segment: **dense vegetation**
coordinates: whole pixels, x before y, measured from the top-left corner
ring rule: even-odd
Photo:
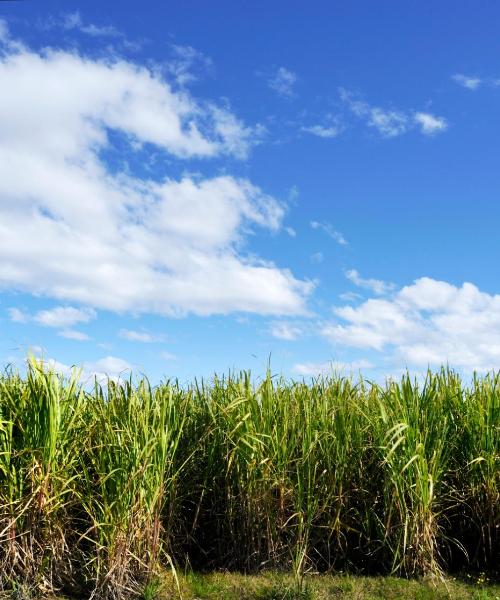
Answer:
[[[79,385],[77,375],[65,379],[32,360],[25,377],[8,370],[0,379],[0,576],[3,589],[24,585],[41,590],[111,597],[135,595],[164,568],[225,569],[253,572],[265,569],[292,570],[299,585],[304,572],[346,571],[360,573],[391,573],[412,576],[467,570],[487,573],[491,579],[498,575],[500,512],[499,479],[500,375],[477,376],[466,386],[452,370],[428,374],[424,382],[413,381],[409,375],[383,386],[333,375],[306,384],[267,377],[257,384],[245,373],[183,387],[172,381],[153,388],[147,381],[97,384],[90,390]]]

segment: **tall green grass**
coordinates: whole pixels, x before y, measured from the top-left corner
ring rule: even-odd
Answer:
[[[5,589],[22,584],[46,591],[58,590],[109,598],[134,597],[166,568],[230,569],[253,572],[265,569],[292,570],[299,588],[305,573],[313,571],[390,572],[409,576],[438,575],[447,570],[472,569],[498,576],[500,505],[500,375],[477,376],[466,386],[453,371],[429,372],[423,382],[407,376],[382,386],[335,375],[309,382],[291,382],[268,375],[255,383],[247,372],[182,387],[173,381],[152,388],[146,380],[113,382],[87,389],[78,384],[78,373],[66,379],[36,361],[30,361],[25,377],[8,370],[0,379],[0,586]]]

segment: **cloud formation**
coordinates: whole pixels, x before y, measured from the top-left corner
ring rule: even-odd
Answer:
[[[43,310],[39,311],[32,315],[15,307],[8,309],[10,319],[14,322],[23,323],[34,322],[43,326],[55,328],[68,328],[80,323],[87,323],[96,318],[96,312],[91,308],[77,308],[69,306],[58,306],[51,309]]]
[[[397,109],[389,109],[371,105],[367,102],[360,99],[358,95],[342,88],[340,88],[339,92],[341,100],[354,115],[379,133],[382,137],[389,138],[397,137],[404,134],[413,129],[418,128],[423,135],[432,135],[447,130],[447,122],[445,118],[437,116],[427,112],[417,112],[405,111]]]
[[[8,311],[9,317],[12,322],[19,323],[26,323],[29,321],[30,317],[27,313],[15,307],[12,307],[8,309]]]
[[[316,230],[320,230],[326,233],[330,237],[334,240],[340,245],[348,245],[347,241],[342,233],[334,229],[334,228],[330,223],[326,222],[311,221],[310,224],[311,228]]]
[[[80,309],[68,306],[66,307],[57,307],[53,309],[39,311],[34,315],[33,320],[39,324],[50,327],[60,328],[61,327],[70,327],[78,323],[86,323],[95,318],[96,314],[94,310],[90,308],[86,308]]]
[[[481,78],[474,76],[468,76],[461,74],[456,74],[451,77],[457,84],[470,90],[475,90],[483,83]]]
[[[87,341],[91,339],[88,335],[82,332],[76,330],[68,329],[67,330],[63,330],[58,333],[58,335],[67,339],[69,339],[77,341]]]
[[[84,383],[92,383],[96,378],[98,382],[104,383],[109,379],[114,381],[118,381],[129,376],[132,371],[133,367],[130,363],[125,360],[118,357],[111,356],[107,356],[96,361],[89,361],[85,362],[81,365],[68,365],[51,358],[43,361],[47,367],[63,375],[68,376],[74,373],[76,369],[81,371],[80,381]]]
[[[298,79],[296,74],[290,70],[284,67],[279,67],[273,75],[268,80],[268,86],[280,96],[290,98],[294,96],[294,87]]]
[[[165,68],[168,74],[172,76],[178,85],[185,86],[194,82],[213,69],[213,61],[202,53],[191,46],[174,44],[171,48],[172,57],[167,62]]]
[[[101,42],[106,45],[106,52],[115,52],[121,50],[136,52],[141,50],[146,40],[131,40],[121,31],[112,25],[106,24],[98,24],[86,21],[82,17],[80,11],[76,10],[72,12],[64,12],[57,14],[52,14],[36,20],[35,27],[42,31],[57,31],[59,35],[70,34],[72,44],[82,42],[78,38],[82,36],[93,38],[95,42]]]
[[[327,115],[327,121],[323,124],[318,124],[310,126],[302,126],[301,131],[314,135],[314,136],[327,139],[337,137],[344,131],[345,127],[338,116]]]
[[[64,14],[58,23],[63,29],[70,30],[77,30],[92,37],[123,37],[123,34],[114,27],[110,25],[102,26],[98,26],[94,24],[84,22],[79,11],[74,11],[76,12]]]
[[[301,327],[295,324],[283,321],[278,322],[271,323],[270,331],[271,335],[276,338],[288,341],[292,341],[298,339],[302,335],[303,331]]]
[[[442,117],[437,117],[429,113],[421,112],[417,112],[414,116],[414,120],[420,127],[422,133],[426,135],[431,136],[444,131],[447,129],[448,125],[447,121]]]
[[[395,288],[394,284],[386,282],[381,280],[370,278],[362,278],[357,270],[353,269],[346,271],[345,275],[348,280],[358,287],[364,288],[369,290],[373,292],[377,295],[381,295],[385,294]]]
[[[439,366],[448,362],[455,367],[470,371],[485,371],[498,368],[500,361],[500,295],[491,295],[481,291],[471,283],[465,283],[460,287],[425,277],[401,289],[386,299],[370,299],[355,307],[343,306],[333,308],[337,319],[323,327],[322,334],[335,344],[383,352],[392,357],[397,364],[405,363],[415,367]]]
[[[73,329],[73,325],[87,323],[97,317],[96,312],[91,308],[77,308],[69,306],[59,306],[52,309],[38,311],[33,315],[18,308],[12,307],[7,310],[11,321],[17,323],[35,323],[42,326],[60,329],[57,334],[61,337],[77,341],[87,341],[91,339],[86,333]]]
[[[226,175],[210,178],[187,176],[177,181],[164,174],[161,178],[147,179],[109,165],[102,156],[116,150],[112,141],[117,135],[130,156],[136,148],[148,157],[157,152],[166,165],[168,159],[208,158],[226,155],[244,159],[254,142],[254,132],[225,107],[195,100],[187,91],[174,91],[165,79],[144,67],[121,59],[97,60],[72,52],[47,49],[39,53],[10,41],[0,49],[0,254],[0,288],[26,292],[102,309],[181,315],[191,312],[201,315],[245,311],[267,314],[296,314],[305,311],[305,300],[314,284],[296,279],[289,270],[243,253],[248,233],[259,229],[277,233],[281,226],[285,207],[247,180]]]
[[[118,332],[120,337],[129,341],[145,343],[149,343],[160,342],[164,340],[164,336],[160,335],[153,334],[149,332],[143,330],[139,331],[126,329],[122,329]]]
[[[374,128],[384,137],[396,137],[406,132],[408,128],[408,117],[404,112],[397,110],[391,110],[369,105],[367,102],[361,100],[354,94],[342,88],[339,91],[341,99],[353,114],[366,122],[368,126]]]

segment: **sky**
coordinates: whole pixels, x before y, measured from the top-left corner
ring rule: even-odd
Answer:
[[[375,380],[447,364],[465,374],[500,369],[499,189],[500,5],[496,2],[449,1],[253,1],[87,2],[26,0],[0,3],[0,355],[2,364],[19,366],[31,352],[64,373],[77,364],[86,378],[146,374],[154,383],[174,377],[183,382],[243,368],[262,375],[270,363],[272,371],[297,380],[329,372],[358,373]]]

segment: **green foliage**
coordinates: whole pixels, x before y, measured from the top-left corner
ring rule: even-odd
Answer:
[[[79,385],[77,371],[70,379],[59,376],[39,362],[30,361],[25,378],[9,370],[0,379],[0,586],[5,589],[32,589],[94,595],[108,598],[155,597],[162,568],[188,567],[256,572],[265,569],[292,570],[293,584],[268,586],[263,597],[309,598],[307,573],[333,570],[392,573],[408,576],[440,575],[446,570],[462,568],[498,577],[500,513],[499,479],[500,375],[477,376],[466,386],[450,369],[428,374],[422,382],[408,376],[382,386],[335,376],[306,383],[280,380],[270,375],[255,383],[247,372],[197,383],[185,389],[174,381],[152,388],[146,380],[113,382],[87,390]]]
[[[183,600],[498,600],[500,596],[500,586],[464,582],[448,578],[443,580],[410,580],[394,577],[371,577],[340,575],[308,575],[306,579],[307,587],[302,593],[295,589],[293,576],[289,574],[270,572],[265,572],[255,576],[230,573],[191,574],[179,577]],[[165,580],[157,598],[172,599],[180,598],[177,588]]]

